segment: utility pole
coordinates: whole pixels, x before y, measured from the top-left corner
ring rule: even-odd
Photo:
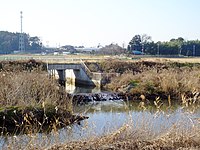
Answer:
[[[142,54],[144,54],[144,43],[142,43]]]
[[[181,55],[182,51],[182,45],[180,45],[179,50],[179,57]]]
[[[24,52],[25,50],[25,45],[24,38],[23,27],[22,29],[23,25],[22,27],[23,12],[21,10],[20,15],[20,19],[21,23],[20,21],[21,25],[20,23],[21,27],[21,30],[19,36],[19,50],[20,52]]]
[[[195,45],[193,45],[193,58],[195,55]]]
[[[157,54],[158,56],[160,52],[159,51],[159,46],[160,46],[158,42],[157,49]]]

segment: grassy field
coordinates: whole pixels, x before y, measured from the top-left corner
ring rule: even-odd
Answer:
[[[53,63],[57,62],[61,63],[76,62],[80,62],[82,60],[94,61],[98,61],[100,60],[109,58],[108,56],[104,56],[88,55],[81,54],[79,55],[35,55],[32,54],[28,55],[0,55],[0,60],[27,60],[34,59],[38,61],[42,61],[48,63]]]
[[[104,55],[97,55],[83,54],[79,54],[61,55],[43,55],[37,54],[39,55],[33,54],[23,54],[19,55],[17,54],[13,55],[9,54],[11,55],[0,55],[0,60],[27,60],[31,59],[40,60],[46,62],[58,62],[62,63],[69,62],[74,62],[82,60],[87,61],[94,61],[92,62],[98,61],[110,59],[114,59],[126,61],[135,61],[139,60],[144,61],[164,62],[169,61],[185,63],[199,63],[200,61],[200,57],[186,57],[182,58],[182,57],[171,58],[167,56],[166,57],[164,56],[159,57],[159,56],[138,55],[127,56],[125,55],[116,56]]]
[[[147,61],[162,62],[170,61],[174,62],[185,63],[200,63],[200,57],[190,57],[186,58],[142,58],[142,60]]]

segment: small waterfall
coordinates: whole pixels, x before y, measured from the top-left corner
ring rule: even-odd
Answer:
[[[119,101],[126,100],[125,96],[121,95],[117,93],[82,93],[74,95],[73,96],[73,102],[77,104],[85,104],[90,102],[105,101]]]

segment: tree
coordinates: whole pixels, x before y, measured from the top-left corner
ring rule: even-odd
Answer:
[[[141,42],[142,44],[146,44],[152,42],[152,40],[151,36],[146,35],[148,34],[145,34],[141,35]]]
[[[176,55],[193,56],[200,56],[200,42],[199,40],[195,40],[185,41],[185,39],[181,37],[175,38],[170,39],[169,41],[153,43],[155,42],[151,40],[151,37],[145,34],[141,35],[135,35],[129,43],[127,50],[129,50],[129,52],[132,52],[134,50],[138,50],[144,52],[145,54],[154,55],[158,54],[163,55]]]
[[[130,52],[131,50],[131,46],[129,44],[127,47],[127,51]]]
[[[158,54],[158,46],[156,42],[155,44],[152,40],[152,42],[149,42],[145,44],[144,53],[148,55],[154,55]]]
[[[20,33],[14,33],[6,31],[0,31],[0,54],[6,54],[13,53],[15,51],[19,50],[19,37]],[[42,47],[42,43],[38,37],[37,36],[31,37],[27,34],[24,34],[24,36],[25,48],[27,52],[40,52]]]
[[[141,36],[139,35],[135,35],[129,43],[130,47],[131,47],[130,50],[133,51],[141,51],[142,49],[142,42],[141,44],[142,40],[141,42]]]
[[[182,53],[182,47],[184,43],[185,40],[183,39],[185,38],[179,37],[178,36],[177,40],[179,52],[179,55],[183,54]]]
[[[0,31],[0,53],[3,54],[7,54],[13,52],[13,51],[18,49],[18,42],[19,44],[18,39],[18,35],[15,33],[13,33],[5,31]]]
[[[141,35],[135,35],[129,43],[130,46],[127,48],[129,48],[128,50],[132,52],[133,51],[138,51],[145,52],[146,47],[151,44],[148,44],[152,42],[151,37],[151,36],[146,35],[148,34],[143,34]]]
[[[107,45],[99,50],[99,53],[103,54],[112,55],[116,55],[125,53],[125,49],[124,49],[117,44],[113,44],[113,43],[109,45]]]
[[[42,42],[40,41],[39,37],[35,36],[34,37],[30,37],[29,40],[30,51],[31,50],[36,50],[34,51],[41,50],[42,46]]]

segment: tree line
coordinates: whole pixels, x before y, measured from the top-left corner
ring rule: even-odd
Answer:
[[[151,37],[145,34],[142,35],[135,35],[131,40],[128,45],[127,49],[129,53],[133,53],[135,51],[139,51],[145,54],[150,55],[174,55],[193,56],[200,56],[200,41],[198,40],[185,40],[185,39],[181,37],[170,39],[172,40],[168,41],[160,42],[162,41],[154,42]]]
[[[111,44],[101,48],[99,52],[95,52],[98,54],[102,54],[115,55],[127,53],[132,54],[134,54],[134,52],[141,52],[141,54],[150,55],[173,55],[194,56],[200,56],[200,41],[198,40],[185,40],[184,38],[180,37],[171,39],[170,41],[166,41],[162,42],[161,41],[155,42],[152,40],[151,36],[144,34],[141,35],[137,34],[130,41],[128,45],[127,49],[125,49],[116,44]],[[19,37],[20,33],[14,33],[6,31],[0,31],[0,54],[9,54],[19,50]],[[43,45],[39,37],[35,36],[32,37],[28,34],[24,33],[25,51],[29,53],[38,53],[42,52]]]
[[[6,31],[0,31],[0,54],[7,54],[14,53],[14,51],[18,51],[19,49],[19,37],[20,33],[14,33]],[[28,34],[24,33],[24,39],[26,53],[27,52],[33,53],[40,52],[42,48],[42,43],[39,37],[36,36],[32,37]]]

